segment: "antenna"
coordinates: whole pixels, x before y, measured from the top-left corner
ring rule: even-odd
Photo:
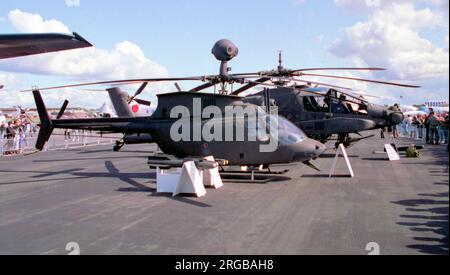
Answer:
[[[283,51],[281,50],[279,50],[279,62],[278,60],[279,64],[278,69],[281,73],[282,70],[284,70],[283,63],[282,55]]]

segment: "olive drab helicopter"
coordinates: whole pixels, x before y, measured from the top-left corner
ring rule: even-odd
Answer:
[[[220,75],[174,78],[140,79],[97,82],[29,90],[24,92],[32,92],[34,97],[41,122],[41,128],[36,146],[37,150],[43,150],[54,129],[74,129],[129,134],[144,134],[151,138],[148,142],[156,143],[167,157],[162,160],[159,155],[149,159],[149,165],[174,165],[178,166],[183,159],[196,160],[200,164],[205,157],[212,156],[223,165],[269,168],[273,164],[282,164],[296,162],[302,162],[314,168],[309,161],[316,158],[327,149],[323,144],[307,137],[303,131],[286,119],[266,112],[259,106],[244,102],[244,98],[226,93],[227,84],[243,83],[254,76],[244,77],[229,74],[227,62],[233,59],[238,53],[238,48],[228,40],[221,40],[214,46],[213,53],[221,63]],[[157,95],[159,104],[153,115],[146,117],[132,117],[81,119],[61,119],[68,104],[66,100],[57,118],[52,120],[49,116],[40,92],[68,88],[101,85],[131,84],[142,83],[135,95],[129,100],[134,100],[151,82],[206,81],[221,85],[220,93],[199,93],[195,90]],[[246,112],[231,112],[231,116],[219,116],[235,108]],[[236,138],[238,132],[243,134],[242,138]],[[228,132],[231,128],[231,138]]]
[[[295,70],[288,70],[283,67],[281,53],[280,51],[278,69],[271,71],[257,73],[263,77],[255,81],[251,81],[245,86],[237,90],[233,94],[238,95],[258,85],[270,87],[261,92],[247,96],[246,102],[262,106],[269,106],[277,108],[279,114],[285,117],[299,127],[310,137],[325,143],[331,139],[333,135],[337,135],[336,148],[341,144],[347,147],[361,140],[372,137],[373,135],[364,137],[359,133],[361,132],[399,125],[404,119],[404,115],[397,106],[387,107],[370,103],[362,95],[352,93],[350,88],[297,78],[309,76],[361,81],[372,83],[410,88],[421,88],[418,86],[349,77],[304,73],[308,71],[316,70],[341,71],[379,71],[385,69],[379,68],[322,68]],[[359,138],[354,138],[349,134],[357,134]],[[274,84],[266,84],[270,80]]]
[[[305,86],[285,87],[276,88],[246,97],[246,102],[257,104],[261,104],[263,98],[269,94],[272,107],[278,108],[279,114],[285,117],[298,126],[310,137],[325,143],[331,139],[333,135],[338,135],[336,147],[342,144],[347,147],[359,141],[373,136],[362,137],[360,132],[378,129],[398,125],[404,120],[404,116],[398,108],[394,107],[386,107],[370,103],[366,100],[350,94],[342,92],[332,88],[317,87]],[[352,132],[361,137],[355,138],[351,137]]]

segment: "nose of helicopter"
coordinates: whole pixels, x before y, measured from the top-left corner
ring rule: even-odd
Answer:
[[[373,117],[379,119],[383,119],[378,121],[378,123],[377,123],[379,127],[384,127],[398,125],[402,123],[405,117],[404,115],[397,106],[387,107],[385,107],[377,105],[371,105],[369,109],[369,114]]]
[[[307,139],[299,143],[293,145],[292,144],[290,149],[294,152],[293,161],[298,162],[302,162],[310,160],[318,157],[326,151],[326,146],[323,144],[317,141],[311,139]]]

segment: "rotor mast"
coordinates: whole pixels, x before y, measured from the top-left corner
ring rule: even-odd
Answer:
[[[283,77],[283,76],[286,72],[286,70],[283,65],[283,55],[282,57],[283,51],[281,50],[279,50],[278,61],[277,73],[279,76],[279,78],[275,81],[273,83],[278,86],[287,86],[288,82],[289,83],[291,82]]]
[[[221,94],[228,94],[226,84],[230,82],[230,78],[229,73],[231,69],[228,65],[228,61],[230,61],[238,55],[239,49],[231,41],[226,39],[222,39],[217,42],[214,46],[212,50],[212,54],[214,55],[217,60],[221,61],[219,75],[217,80],[221,85]]]

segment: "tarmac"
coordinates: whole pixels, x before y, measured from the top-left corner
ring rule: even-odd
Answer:
[[[274,177],[270,182],[257,184],[227,181],[222,189],[210,190],[204,199],[183,196],[174,198],[166,194],[156,194],[155,174],[149,170],[146,159],[156,147],[152,145],[126,146],[122,152],[114,153],[110,145],[63,151],[46,152],[20,157],[0,158],[0,254],[67,255],[66,244],[76,241],[82,254],[197,255],[368,255],[368,244],[375,243],[382,255],[448,254],[449,187],[448,153],[445,146],[427,146],[419,159],[402,158],[399,162],[386,161],[386,155],[372,153],[382,150],[385,140],[374,138],[360,142],[348,150],[351,162],[356,175],[353,179],[343,176],[331,178],[327,176],[336,152],[330,151],[314,162],[323,172],[318,172],[301,164],[275,167],[278,169],[291,169],[289,173]],[[345,160],[339,159],[337,174],[347,174]],[[411,140],[402,139],[398,144],[411,144]]]

